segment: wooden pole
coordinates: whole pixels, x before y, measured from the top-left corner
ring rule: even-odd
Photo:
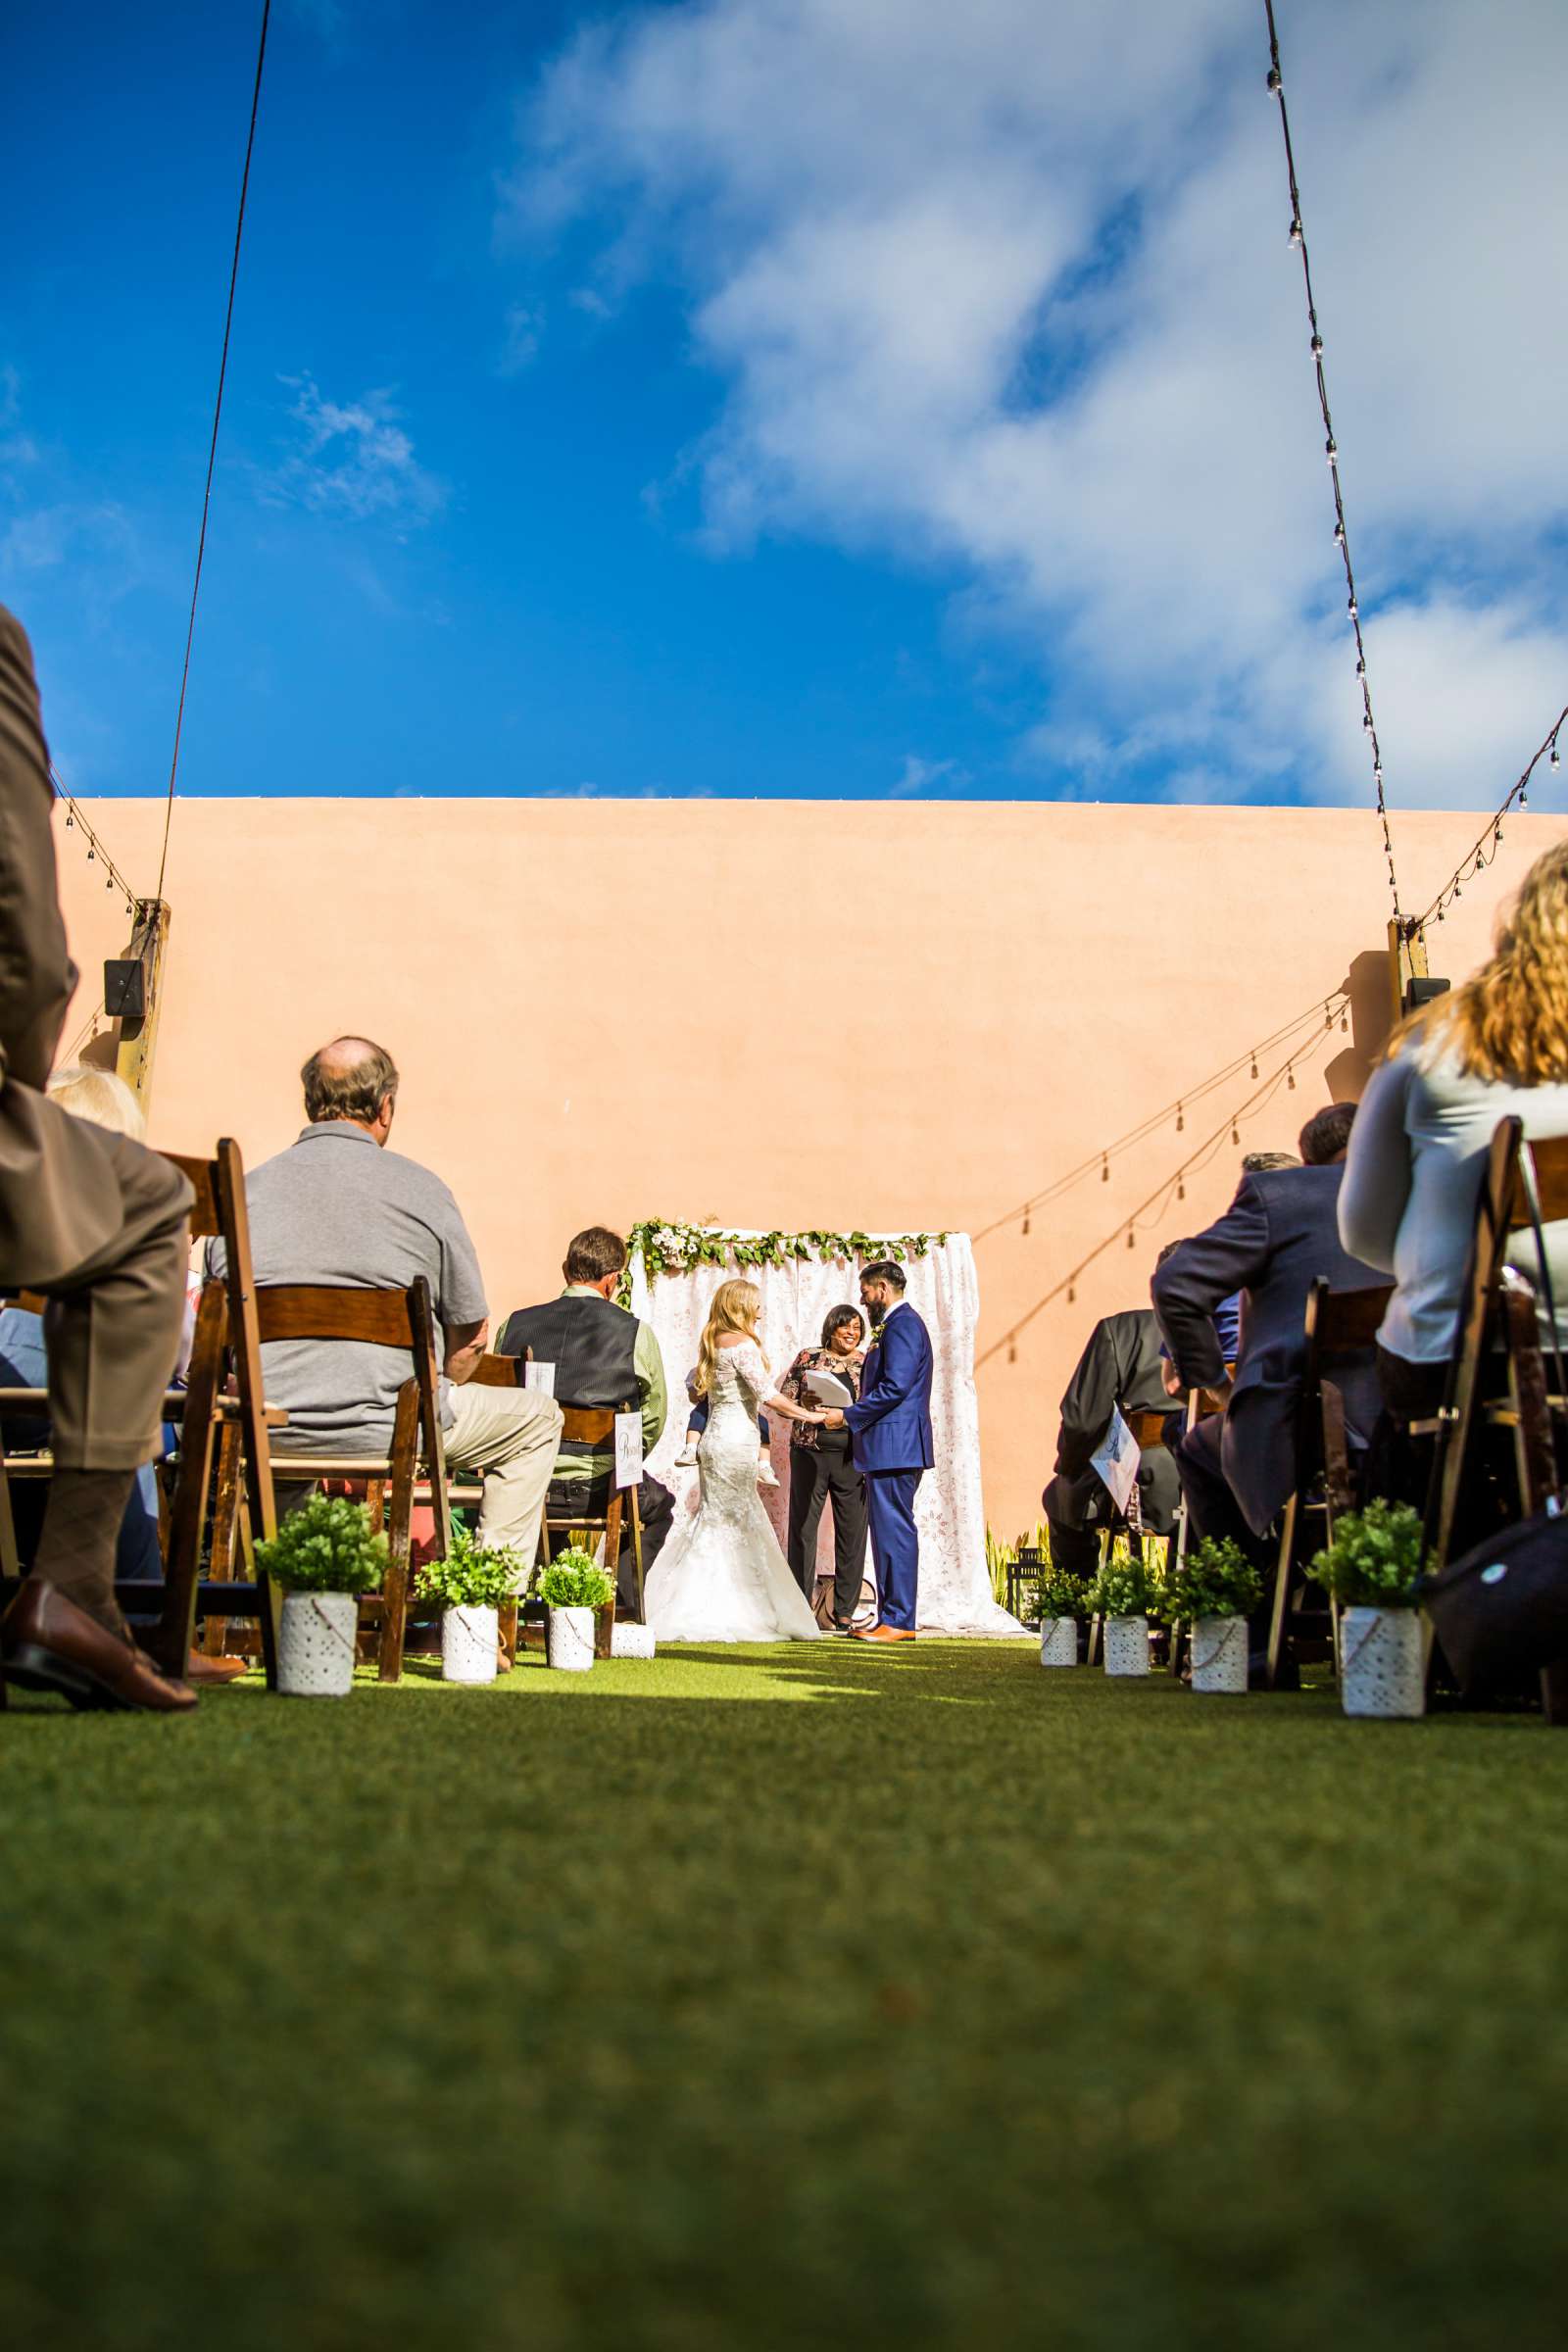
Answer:
[[[133,1091],[145,1116],[150,1116],[154,1070],[172,909],[166,900],[138,900],[131,938],[121,963],[141,965],[139,1009],[132,993],[130,1008],[114,1015],[115,1071]],[[106,1004],[114,1013],[115,1004],[106,986]]]
[[[1430,976],[1425,932],[1418,924],[1407,936],[1398,922],[1391,917],[1387,927],[1391,1003],[1391,1028],[1402,1019],[1407,1008],[1407,991],[1412,980]]]

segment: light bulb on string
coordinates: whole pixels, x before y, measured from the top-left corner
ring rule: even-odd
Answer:
[[[1186,1192],[1184,1175],[1178,1174],[1176,1196],[1178,1200],[1185,1200]]]
[[[1552,737],[1549,756],[1549,764],[1552,769],[1559,769],[1561,764],[1556,736]]]
[[[1068,1304],[1074,1303],[1076,1299],[1076,1288],[1074,1283],[1069,1282],[1066,1295]]]
[[[1349,1028],[1348,1013],[1348,1006],[1342,1006],[1340,1021],[1340,1026],[1342,1033],[1348,1034]]]
[[[1184,1131],[1185,1122],[1183,1104],[1179,1102],[1177,1106],[1176,1125],[1176,1132]]]
[[[1108,1154],[1102,1154],[1102,1181],[1108,1183],[1110,1175],[1108,1160]]]
[[[1302,243],[1302,225],[1298,217],[1293,217],[1290,226],[1290,242],[1293,247],[1299,248]]]
[[[1282,77],[1280,72],[1277,68],[1271,67],[1267,76],[1267,89],[1269,93],[1277,98],[1282,95]]]
[[[66,823],[68,829],[74,827],[74,814],[69,808]]]
[[[1331,466],[1337,464],[1338,454],[1337,445],[1331,436],[1326,442],[1325,447],[1326,460]]]
[[[1251,1054],[1250,1069],[1250,1075],[1253,1080],[1257,1079],[1258,1075],[1258,1068],[1255,1052]]]
[[[1358,618],[1358,603],[1353,594],[1348,597],[1348,615],[1353,619]]]
[[[1237,1123],[1233,1118],[1231,1133],[1231,1140],[1233,1145],[1239,1146],[1241,1140]]]
[[[1021,1229],[1023,1238],[1030,1234],[1031,1226],[1029,1212],[1025,1210]]]
[[[1007,1359],[1010,1364],[1017,1361],[1017,1350],[1015,1341],[1009,1338]]]
[[[1346,533],[1343,521],[1336,523],[1334,534],[1334,543],[1343,551],[1346,544]]]
[[[1130,1224],[1127,1233],[1127,1247],[1130,1251],[1136,1248],[1136,1238],[1134,1229]]]
[[[94,851],[90,846],[87,853],[87,859],[89,862],[94,860]]]
[[[1288,1089],[1294,1091],[1296,1087],[1296,1083],[1293,1066],[1287,1064],[1287,1083]]]
[[[1324,349],[1323,340],[1319,333],[1314,332],[1311,338],[1309,348],[1314,361],[1321,361]]]

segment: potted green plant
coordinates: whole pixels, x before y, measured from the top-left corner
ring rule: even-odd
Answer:
[[[589,1671],[595,1659],[595,1613],[613,1600],[613,1583],[586,1550],[574,1546],[561,1554],[542,1571],[539,1590],[547,1607],[547,1657],[550,1667],[569,1671]]]
[[[344,1497],[316,1494],[283,1521],[275,1538],[256,1544],[257,1563],[283,1592],[278,1642],[278,1691],[290,1695],[346,1695],[352,1690],[360,1595],[380,1587],[387,1565],[386,1535],[371,1531],[367,1504]]]
[[[1335,1522],[1332,1543],[1308,1563],[1307,1574],[1322,1585],[1343,1611],[1339,1635],[1342,1705],[1347,1715],[1411,1718],[1424,1714],[1425,1683],[1417,1591],[1424,1564],[1424,1531],[1421,1516],[1411,1505],[1375,1499],[1363,1511],[1345,1513]]]
[[[483,1684],[495,1681],[498,1670],[500,1609],[524,1590],[528,1569],[521,1553],[504,1548],[485,1548],[466,1527],[456,1525],[447,1558],[428,1561],[419,1569],[416,1588],[420,1598],[442,1604],[442,1679],[465,1684]]]
[[[1089,1589],[1089,1606],[1103,1619],[1104,1671],[1109,1676],[1147,1676],[1150,1671],[1149,1619],[1157,1598],[1157,1588],[1143,1561],[1129,1552],[1113,1552],[1103,1563]]]
[[[1078,1663],[1080,1622],[1091,1613],[1089,1589],[1081,1579],[1054,1563],[1043,1572],[1038,1585],[1041,1637],[1041,1662],[1044,1667],[1074,1666]]]
[[[1192,1647],[1191,1689],[1200,1693],[1245,1693],[1248,1688],[1249,1649],[1248,1615],[1258,1606],[1262,1591],[1261,1574],[1233,1539],[1203,1539],[1195,1544],[1173,1573],[1165,1606],[1174,1643],[1180,1624],[1190,1628]]]

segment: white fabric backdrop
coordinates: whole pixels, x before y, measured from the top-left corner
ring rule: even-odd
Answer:
[[[979,1288],[968,1236],[959,1234],[905,1264],[909,1298],[930,1328],[936,1359],[932,1402],[936,1467],[922,1482],[915,1508],[921,1544],[918,1624],[927,1631],[956,1635],[1016,1635],[1025,1630],[993,1599],[986,1564],[977,1401],[973,1374]],[[687,1421],[684,1384],[697,1359],[700,1336],[712,1295],[722,1281],[739,1273],[756,1282],[762,1295],[761,1340],[774,1379],[782,1377],[800,1347],[819,1345],[824,1314],[835,1304],[858,1302],[858,1267],[814,1257],[779,1268],[705,1265],[691,1272],[665,1273],[650,1283],[640,1259],[633,1267],[631,1309],[652,1326],[661,1346],[670,1392],[670,1413],[663,1437],[649,1458],[648,1470],[675,1493],[678,1512],[696,1509],[697,1473],[672,1468]],[[789,1467],[789,1424],[780,1418],[772,1426],[772,1458],[780,1489],[761,1493],[782,1546],[786,1540]],[[830,1511],[824,1510],[818,1558],[825,1567],[831,1560]]]

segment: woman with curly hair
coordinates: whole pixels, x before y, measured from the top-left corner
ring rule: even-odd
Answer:
[[[1394,1276],[1396,1288],[1379,1335],[1378,1361],[1385,1401],[1400,1422],[1427,1416],[1441,1405],[1446,1368],[1456,1344],[1469,1243],[1494,1131],[1504,1116],[1519,1115],[1527,1139],[1568,1136],[1568,845],[1567,839],[1542,855],[1525,878],[1510,917],[1500,925],[1494,956],[1457,988],[1420,1010],[1396,1031],[1359,1105],[1338,1209],[1341,1238],[1351,1254]],[[1561,1336],[1568,1346],[1568,1223],[1545,1227],[1547,1258]],[[1508,1255],[1525,1277],[1540,1283],[1534,1236],[1516,1235]]]

